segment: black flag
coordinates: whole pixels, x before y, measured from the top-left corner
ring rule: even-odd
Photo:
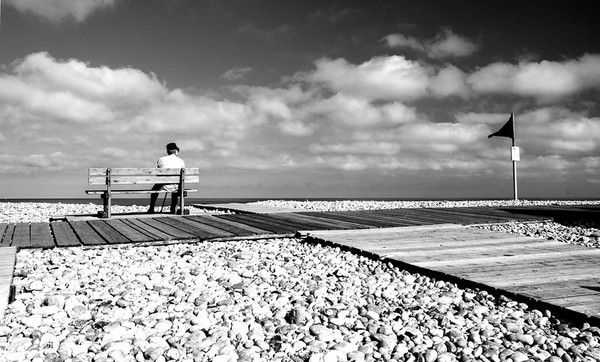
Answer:
[[[501,129],[494,133],[489,135],[488,138],[495,137],[493,136],[502,137],[506,137],[510,138],[514,140],[514,132],[513,119],[513,115],[512,113],[508,121],[503,125]]]

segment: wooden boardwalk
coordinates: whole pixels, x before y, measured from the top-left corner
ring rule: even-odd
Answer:
[[[343,247],[396,263],[407,269],[443,279],[455,281],[459,284],[480,287],[498,292],[526,302],[564,314],[593,320],[596,324],[600,323],[600,249],[523,236],[519,236],[459,225],[443,225],[343,231],[307,231],[300,234],[310,240]]]
[[[241,214],[202,214],[187,216],[170,216],[158,214],[154,218],[143,215],[127,215],[123,217],[107,219],[90,218],[84,219],[71,218],[47,223],[24,223],[0,224],[0,248],[11,246],[19,248],[42,248],[113,245],[135,243],[151,243],[204,240],[226,238],[271,235],[286,235],[293,236],[297,230],[340,230],[393,227],[450,223],[461,224],[476,224],[517,220],[535,220],[546,219],[546,216],[529,215],[492,208],[457,208],[455,209],[402,209],[367,211],[329,212],[286,212],[259,214],[247,211]]]

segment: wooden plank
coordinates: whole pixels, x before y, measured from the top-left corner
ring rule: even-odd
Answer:
[[[594,290],[589,288],[590,285],[597,285],[597,280],[594,279],[590,280],[562,282],[538,283],[534,285],[527,285],[513,286],[506,289],[514,293],[525,295],[541,299],[550,300],[564,296],[568,296],[587,295],[599,293],[599,290]]]
[[[5,230],[4,229],[4,234],[0,240],[0,247],[7,247],[11,245],[13,233],[14,231],[15,225],[16,224],[12,223],[11,224],[7,224]]]
[[[396,226],[408,226],[412,225],[435,224],[446,223],[450,222],[457,223],[456,221],[448,218],[442,218],[437,215],[431,215],[422,209],[399,209],[395,210],[391,209],[385,210],[375,210],[352,212],[348,212],[352,215],[358,215],[375,219],[390,221],[397,224]]]
[[[10,291],[13,279],[14,270],[16,261],[17,247],[4,247],[0,249],[0,318],[2,318],[8,306]],[[0,231],[0,238],[2,237],[2,233]]]
[[[138,219],[141,223],[145,224],[163,232],[170,235],[172,238],[177,239],[185,240],[194,239],[199,239],[195,235],[185,232],[177,228],[171,226],[161,221],[165,217],[159,217],[155,218],[144,218]]]
[[[111,175],[120,175],[118,176],[127,175],[174,175],[179,176],[181,169],[177,168],[111,168]],[[107,168],[88,168],[88,176],[106,176]],[[185,175],[200,175],[200,169],[191,167],[189,168],[185,168]]]
[[[131,218],[126,218],[128,219],[123,219],[123,221],[140,232],[146,235],[151,238],[155,241],[167,241],[175,239],[172,235],[165,233],[146,224],[142,223],[139,219]]]
[[[216,215],[214,216],[220,219],[230,220],[245,224],[265,230],[273,232],[279,234],[285,234],[290,233],[295,231],[294,229],[276,222],[272,221],[269,222],[259,221],[255,219],[250,215],[240,215],[225,214],[221,215]]]
[[[80,246],[81,244],[78,238],[74,232],[71,228],[69,223],[65,222],[51,222],[50,225],[57,246],[61,247],[65,247]]]
[[[155,241],[155,239],[149,237],[145,234],[140,232],[136,229],[131,227],[130,225],[123,222],[123,220],[117,219],[111,219],[105,221],[106,223],[118,232],[125,237],[131,242],[144,242]]]
[[[536,260],[521,260],[498,262],[482,264],[475,263],[453,267],[447,267],[454,273],[464,275],[472,272],[479,273],[493,273],[499,271],[513,271],[517,273],[528,268],[532,269],[547,268],[559,268],[563,267],[565,268],[576,267],[577,265],[581,265],[581,262],[576,260],[571,261],[567,260],[557,259],[549,261],[542,259],[538,259]],[[592,263],[585,263],[584,266],[590,264]],[[486,270],[481,270],[483,266]]]
[[[195,215],[193,216],[184,216],[183,219],[198,223],[202,225],[210,226],[216,229],[222,230],[232,234],[238,236],[252,235],[257,233],[256,231],[252,231],[247,228],[244,228],[237,225],[233,225],[232,223],[227,223],[222,220],[218,220],[210,215]],[[261,230],[263,231],[258,231],[258,233],[267,233],[267,231]]]
[[[511,214],[507,212],[490,207],[483,207],[481,208],[444,208],[436,209],[435,211],[441,214],[455,215],[461,217],[467,217],[480,220],[480,223],[489,222],[503,222],[515,219],[538,219],[538,217],[516,214]]]
[[[423,225],[431,224],[458,223],[456,219],[442,215],[430,212],[425,209],[411,209],[408,208],[404,209],[393,209],[379,210],[375,212],[385,215],[389,215],[403,219],[408,221],[417,222]]]
[[[7,230],[8,226],[8,224],[4,223],[0,223],[0,246],[3,246],[2,243],[5,232]]]
[[[410,262],[421,267],[430,268],[434,268],[438,266],[456,265],[467,264],[475,262],[483,264],[485,263],[500,262],[507,260],[523,260],[521,261],[538,259],[542,257],[546,259],[562,258],[566,256],[570,256],[587,254],[594,251],[600,258],[600,249],[591,251],[582,251],[566,252],[562,251],[554,252],[547,252],[539,254],[518,255],[510,256],[498,256],[494,257],[475,255],[470,257],[466,255],[459,259],[455,259],[450,261],[446,260],[435,260],[423,261],[415,260]]]
[[[76,234],[79,238],[82,244],[87,246],[106,245],[106,241],[85,221],[69,221],[70,225]]]
[[[474,265],[469,268],[462,268],[460,269],[452,268],[452,273],[466,277],[476,277],[499,276],[509,277],[513,279],[525,276],[532,276],[541,273],[543,273],[551,277],[554,274],[565,274],[576,273],[582,270],[592,270],[597,269],[597,263],[590,262],[586,263],[577,262],[565,263],[561,260],[549,265],[537,260],[532,263],[526,261],[508,264],[504,263],[484,264]]]
[[[297,222],[287,219],[279,218],[278,215],[272,214],[255,214],[253,215],[246,215],[246,217],[250,217],[254,220],[261,222],[268,223],[274,225],[279,225],[290,230],[295,231],[300,230],[311,229],[315,227],[314,225],[306,222]]]
[[[400,250],[417,250],[421,249],[425,251],[442,247],[449,250],[468,247],[472,245],[507,248],[512,245],[536,245],[540,244],[541,240],[526,237],[507,234],[500,234],[493,237],[481,234],[469,235],[462,232],[438,232],[432,231],[430,235],[425,235],[421,236],[417,233],[380,234],[368,235],[358,239],[352,234],[335,236],[336,241],[341,242],[361,243],[365,244],[365,248],[371,249],[382,245],[388,248],[396,247]],[[319,233],[314,235],[322,235]]]
[[[306,212],[302,214],[311,216],[315,216],[323,218],[330,219],[358,224],[364,227],[384,227],[389,224],[377,222],[370,219],[366,219],[359,216],[355,216],[347,212],[326,212],[322,213],[316,212]]]
[[[269,234],[273,232],[266,230],[255,227],[245,224],[233,221],[220,218],[216,218],[215,215],[196,215],[194,216],[184,216],[186,218],[221,229],[228,231],[240,236],[244,235]]]
[[[119,185],[124,184],[131,185],[140,184],[140,185],[161,183],[170,184],[178,184],[180,179],[180,175],[172,176],[167,175],[147,176],[146,175],[140,176],[111,176],[111,183],[114,185]],[[106,176],[93,176],[88,178],[88,185],[106,185]],[[184,178],[186,183],[199,183],[199,176],[189,175]]]
[[[220,233],[216,233],[210,232],[205,228],[203,228],[200,224],[191,222],[180,221],[178,217],[161,217],[160,221],[170,226],[178,229],[198,237],[201,240],[214,238],[229,235],[233,235],[222,231]]]
[[[200,223],[191,219],[188,217],[179,216],[175,218],[178,222],[186,224],[193,228],[196,228],[205,232],[215,235],[216,238],[221,238],[231,236],[238,236],[231,232],[218,228],[205,224]]]
[[[29,223],[17,223],[14,229],[13,236],[11,244],[13,246],[25,248],[29,248],[31,246],[30,227]]]
[[[47,249],[54,248],[55,244],[52,236],[49,223],[36,222],[38,223],[31,223],[31,247],[38,248]]]
[[[160,194],[166,193],[171,193],[171,191],[163,190],[144,190],[124,189],[113,189],[110,194],[151,194],[155,193]],[[104,189],[99,189],[97,190],[85,190],[86,194],[95,195],[103,194],[107,191]],[[185,191],[190,193],[199,191],[196,189],[185,189]]]
[[[423,223],[419,220],[410,219],[391,215],[387,215],[382,212],[378,211],[345,211],[339,213],[347,217],[351,217],[356,219],[361,223],[381,228],[382,227],[397,227],[412,226],[421,224]],[[438,223],[432,220],[430,223]]]
[[[87,223],[109,244],[122,244],[131,242],[130,240],[121,234],[113,228],[108,224],[107,224],[105,220],[91,220]]]
[[[534,285],[546,281],[550,279],[557,282],[574,281],[582,281],[596,278],[600,278],[600,271],[596,268],[591,270],[585,270],[577,272],[565,273],[549,273],[542,272],[530,275],[514,275],[509,278],[508,276],[473,276],[472,279],[490,285],[503,288],[507,287],[525,285]]]
[[[546,251],[553,250],[552,246],[556,243],[555,241],[539,242],[520,242],[518,241],[504,244],[500,243],[488,244],[468,243],[458,246],[441,243],[424,245],[413,244],[405,248],[401,247],[394,248],[403,253],[404,256],[417,256],[422,255],[431,256],[431,252],[435,252],[434,257],[440,260],[447,259],[454,259],[458,256],[469,253],[477,253],[481,255],[508,256],[518,254],[533,254],[542,253]],[[369,251],[376,248],[369,246]],[[387,244],[388,251],[391,245]]]
[[[385,257],[391,258],[402,257],[402,259],[418,265],[429,265],[430,262],[440,265],[450,265],[452,262],[461,263],[466,260],[473,260],[493,262],[496,260],[502,260],[506,258],[515,258],[525,260],[533,258],[540,258],[546,255],[555,253],[560,254],[560,252],[553,252],[552,250],[544,249],[531,250],[526,248],[522,249],[517,252],[509,252],[505,253],[500,250],[491,250],[489,251],[483,248],[462,251],[453,251],[443,252],[441,249],[439,253],[405,252],[386,253]]]
[[[286,213],[278,214],[278,216],[285,218],[289,218],[293,220],[309,220],[313,223],[321,224],[321,226],[312,230],[347,230],[358,229],[371,228],[371,227],[359,224],[324,218],[312,215],[307,215],[302,212],[294,212],[292,213]]]

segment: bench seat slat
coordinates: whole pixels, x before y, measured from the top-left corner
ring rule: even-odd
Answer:
[[[121,176],[117,176],[111,175],[111,182],[113,185],[124,184],[144,184],[167,183],[177,184],[180,178],[179,175],[174,176],[168,175],[159,175]],[[106,185],[106,176],[90,176],[88,179],[88,185]],[[184,179],[186,183],[199,183],[199,176],[190,176],[186,175]]]
[[[180,172],[180,168],[111,168],[111,174],[114,176],[132,176],[155,175],[173,175],[178,176]],[[88,168],[88,176],[105,176],[106,174],[107,168]],[[200,168],[185,168],[186,175],[193,175],[197,176],[200,175]]]
[[[111,189],[111,194],[141,194],[162,193],[171,193],[170,191],[164,190],[127,190],[113,189],[112,191]],[[85,191],[87,194],[94,195],[102,194],[106,193],[106,190],[87,190]],[[195,189],[185,189],[185,192],[196,192],[199,190]]]

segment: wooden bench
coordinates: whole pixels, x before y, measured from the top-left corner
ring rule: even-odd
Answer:
[[[104,207],[103,212],[99,212],[100,216],[106,218],[111,218],[111,207],[113,195],[120,194],[141,194],[164,193],[171,193],[171,191],[165,190],[153,190],[146,188],[123,188],[120,186],[158,184],[177,184],[180,208],[180,213],[184,213],[185,199],[188,192],[197,192],[197,189],[186,189],[186,184],[199,182],[199,168],[101,168],[88,168],[88,185],[99,186],[105,186],[101,189],[94,189],[86,190],[86,193],[92,195],[101,195]]]

